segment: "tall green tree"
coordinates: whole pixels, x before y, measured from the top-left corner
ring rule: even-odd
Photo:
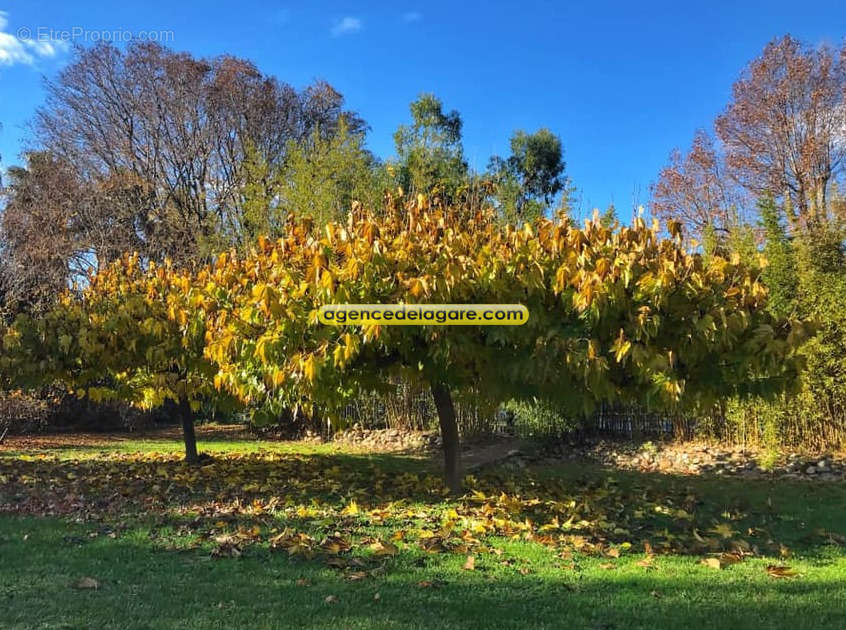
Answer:
[[[612,203],[611,203],[602,214],[600,218],[600,222],[604,227],[611,228],[620,221],[616,210],[616,206]]]
[[[456,109],[445,113],[442,101],[432,94],[423,94],[410,104],[412,124],[399,126],[394,135],[397,159],[395,175],[404,191],[414,194],[439,193],[447,199],[454,199],[468,178],[468,166],[464,156],[462,141],[462,119]]]
[[[512,135],[510,142],[511,153],[508,158],[493,156],[487,169],[495,181],[495,191],[494,200],[501,214],[508,220],[530,220],[542,215],[549,208],[557,194],[566,188],[568,181],[564,174],[565,165],[561,140],[545,127],[532,134],[519,130]]]
[[[242,189],[242,211],[236,237],[242,251],[249,249],[260,235],[271,236],[276,235],[282,219],[279,204],[280,169],[266,160],[260,151],[248,143],[242,165],[244,181]]]
[[[311,216],[321,225],[328,221],[342,219],[355,201],[370,209],[379,208],[384,190],[388,186],[387,175],[384,168],[365,147],[364,133],[352,130],[342,120],[336,133],[326,137],[315,131],[307,143],[291,143],[288,149],[288,155],[279,177],[279,208],[283,213],[304,216]]]
[[[787,317],[796,313],[798,281],[795,252],[778,207],[772,197],[765,197],[758,202],[758,209],[761,217],[760,222],[765,237],[764,254],[768,263],[763,272],[763,279],[770,292],[770,309],[777,317]]]

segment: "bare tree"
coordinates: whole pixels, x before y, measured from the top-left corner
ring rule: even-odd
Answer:
[[[744,195],[726,175],[724,161],[714,145],[713,139],[705,130],[698,130],[688,151],[683,154],[677,149],[671,153],[669,164],[660,172],[658,180],[651,188],[651,210],[654,216],[662,220],[673,219],[681,221],[689,233],[698,236],[709,226],[720,232],[727,232],[744,218]]]
[[[343,108],[343,97],[328,84],[319,81],[300,92],[272,77],[264,75],[250,62],[230,56],[201,60],[150,42],[131,44],[124,52],[107,43],[76,50],[76,60],[46,85],[47,102],[37,111],[33,126],[36,149],[27,155],[27,165],[10,173],[0,229],[2,289],[16,304],[33,308],[77,277],[128,250],[138,251],[150,261],[169,257],[180,265],[201,261],[213,252],[242,243],[248,172],[245,155],[256,156],[272,170],[280,170],[290,147],[311,141],[315,133],[332,138],[341,123],[354,133],[365,133],[363,120]]]
[[[359,116],[343,110],[343,97],[326,83],[318,83],[301,92],[259,72],[251,62],[229,56],[200,60],[186,53],[176,53],[155,43],[146,42],[131,45],[124,52],[108,44],[77,50],[77,59],[52,82],[47,82],[47,102],[37,113],[34,126],[37,143],[74,169],[80,182],[113,196],[123,210],[131,210],[132,221],[120,221],[113,227],[128,230],[115,238],[118,242],[138,240],[143,253],[154,260],[167,256],[183,263],[201,258],[208,252],[237,243],[242,221],[245,153],[254,149],[270,165],[283,163],[289,141],[303,142],[316,127],[326,134],[333,134],[341,117],[357,131],[365,127]]]
[[[82,191],[74,173],[51,155],[44,153],[35,153],[28,156],[28,168],[12,167],[8,175],[8,187],[4,193],[7,200],[2,216],[2,278],[5,303],[16,308],[36,308],[64,287],[73,267],[79,273],[87,264],[82,250],[74,232],[73,224],[84,203]]]
[[[726,162],[730,175],[755,194],[769,194],[783,198],[790,223],[804,225],[824,220],[829,212],[828,199],[832,185],[842,178],[846,164],[846,139],[844,99],[846,88],[846,46],[838,53],[827,47],[808,49],[790,35],[768,43],[760,57],[751,62],[734,85],[732,101],[716,122],[717,132],[726,149]]]

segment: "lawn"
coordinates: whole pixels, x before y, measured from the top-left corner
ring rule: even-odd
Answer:
[[[467,479],[467,495],[454,499],[443,492],[434,463],[424,458],[365,453],[330,445],[256,441],[242,436],[201,435],[202,446],[215,457],[198,468],[179,462],[179,444],[163,438],[126,438],[11,442],[0,454],[0,573],[0,628],[150,628],[265,627],[467,628],[510,627],[623,628],[846,628],[846,488],[843,484],[765,480],[757,481],[630,473],[588,465],[571,464],[518,471],[497,470]]]

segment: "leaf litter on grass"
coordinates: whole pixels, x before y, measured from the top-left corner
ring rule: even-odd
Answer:
[[[504,540],[531,542],[567,554],[620,559],[624,552],[645,552],[638,566],[651,569],[654,555],[677,554],[706,556],[705,565],[719,569],[765,551],[775,556],[784,549],[764,528],[743,528],[730,512],[718,519],[701,508],[701,500],[689,488],[646,483],[621,484],[611,476],[597,479],[537,479],[530,471],[469,477],[466,495],[455,498],[448,496],[438,475],[390,471],[373,464],[349,463],[340,458],[273,453],[223,454],[202,466],[190,466],[173,454],[140,453],[136,454],[107,454],[94,458],[64,460],[54,457],[0,459],[0,473],[6,481],[0,495],[0,511],[66,517],[104,524],[117,535],[137,523],[153,521],[151,537],[167,548],[173,539],[185,540],[174,548],[209,547],[212,557],[235,558],[258,546],[306,559],[319,559],[354,581],[384,570],[384,563],[405,550],[463,555],[467,571],[473,570],[479,554],[502,554],[494,542]],[[756,545],[741,535],[748,530]],[[616,565],[607,561],[599,566],[613,569]]]

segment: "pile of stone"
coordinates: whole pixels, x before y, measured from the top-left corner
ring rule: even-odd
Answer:
[[[775,455],[763,449],[717,445],[693,442],[626,442],[602,440],[587,444],[563,443],[542,447],[515,439],[501,437],[484,443],[464,444],[465,467],[470,471],[494,466],[506,469],[519,469],[538,464],[553,464],[563,461],[587,461],[622,469],[669,474],[731,476],[747,478],[784,478],[838,481],[846,479],[846,454],[803,454],[795,452]],[[439,433],[397,429],[372,430],[354,426],[335,434],[332,440],[374,451],[413,452],[425,453],[440,449],[442,444]]]
[[[333,437],[334,441],[357,446],[376,451],[401,451],[408,452],[433,450],[441,447],[441,439],[437,432],[426,432],[398,429],[363,429],[357,424],[350,428],[336,433]]]
[[[796,453],[773,455],[762,449],[713,445],[698,443],[625,443],[601,441],[591,445],[580,447],[561,445],[548,454],[554,457],[569,459],[586,459],[624,469],[675,474],[710,474],[720,476],[731,475],[747,477],[763,477],[810,478],[825,481],[837,481],[846,477],[846,457],[829,454],[821,455],[811,455]]]

